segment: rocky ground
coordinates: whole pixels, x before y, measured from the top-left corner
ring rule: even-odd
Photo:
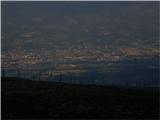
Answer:
[[[92,118],[96,119],[100,118],[121,119],[119,118],[132,119],[159,119],[159,94],[158,89],[143,90],[139,90],[124,88],[118,88],[107,86],[85,85],[78,85],[48,82],[26,80],[15,78],[2,78],[1,83],[1,94],[2,110],[1,116],[2,114],[2,119],[31,119],[66,118]]]

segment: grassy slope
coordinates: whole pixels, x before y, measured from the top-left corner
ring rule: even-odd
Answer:
[[[61,84],[49,82],[43,82],[20,80],[13,80],[13,78],[6,79],[2,78],[1,87],[2,85],[2,118],[61,118],[158,118],[158,111],[159,105],[158,101],[159,97],[158,96],[158,92],[154,91],[139,91],[135,90],[118,88],[97,86],[91,85],[77,85]]]

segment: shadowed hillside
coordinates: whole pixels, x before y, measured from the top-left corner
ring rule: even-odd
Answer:
[[[104,87],[105,86],[85,85],[78,85],[49,82],[35,81],[25,80],[14,78],[2,78],[1,86],[2,88],[2,119],[11,119],[16,118],[14,119],[23,118],[39,118],[43,119],[50,118],[106,118],[138,118],[149,119],[158,118],[159,108],[159,102],[158,89],[150,90],[140,90],[121,88],[117,88],[108,86]]]

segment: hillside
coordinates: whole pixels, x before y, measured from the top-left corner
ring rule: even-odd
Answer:
[[[134,118],[134,119],[138,118],[149,119],[158,118],[159,108],[159,102],[158,90],[138,90],[123,88],[116,88],[108,86],[83,85],[75,85],[59,83],[50,82],[36,81],[25,80],[14,78],[2,78],[1,84],[2,90],[2,119],[14,119],[31,118],[29,119],[39,118],[43,119],[50,118],[95,118],[93,119],[100,118]]]

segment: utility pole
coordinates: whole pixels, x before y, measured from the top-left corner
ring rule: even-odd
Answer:
[[[32,80],[35,80],[35,76],[34,73],[31,77]]]
[[[3,79],[5,76],[5,72],[6,71],[2,70],[2,75]]]
[[[42,73],[40,71],[38,74],[38,79],[40,82],[41,78]]]
[[[79,77],[79,84],[82,84],[81,79],[81,77]]]
[[[77,77],[77,84],[81,84],[81,80],[79,74]]]
[[[102,82],[103,86],[105,83],[105,78],[103,74]]]
[[[136,79],[136,89],[138,86],[138,81]]]
[[[146,87],[146,83],[144,79],[143,84],[144,89]]]
[[[17,73],[17,77],[20,78],[21,76],[21,74],[18,68]]]
[[[113,86],[113,80],[111,80],[111,86]]]
[[[58,82],[62,82],[62,74],[60,74],[59,79],[60,81]]]
[[[128,87],[128,81],[125,81],[125,87]]]
[[[91,73],[90,75],[90,79],[89,84],[93,84],[91,83],[95,84],[95,78],[94,80],[95,76],[94,78],[94,73]]]
[[[70,72],[70,81],[72,85],[72,74]]]

